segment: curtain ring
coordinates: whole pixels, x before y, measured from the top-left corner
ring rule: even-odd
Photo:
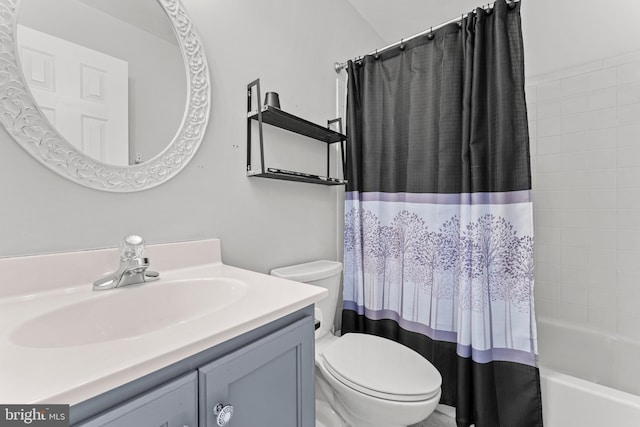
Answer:
[[[461,29],[463,25],[464,15],[465,14],[461,15],[461,20],[457,22],[458,28]]]
[[[403,39],[401,39],[400,48],[399,46],[400,51],[404,51],[405,49],[405,47]]]
[[[434,37],[433,31],[433,27],[430,27],[430,31],[427,35],[427,39],[429,40],[433,40],[435,36]]]
[[[376,48],[374,58],[375,60],[379,60],[380,58],[380,54],[379,56],[378,52]]]
[[[509,10],[512,10],[516,8],[516,2],[514,1],[512,1],[507,4]]]

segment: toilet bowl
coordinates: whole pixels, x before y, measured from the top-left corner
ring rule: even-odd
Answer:
[[[315,261],[308,263],[275,269],[270,274],[280,277],[325,287],[329,290],[329,297],[316,305],[316,321],[320,320],[320,325],[315,334],[316,394],[317,426],[326,427],[328,416],[334,416],[334,426],[363,427],[403,427],[423,421],[434,411],[440,399],[442,378],[433,365],[416,352],[394,341],[368,334],[353,333],[337,336],[332,333],[333,320],[335,314],[342,264],[334,261]]]

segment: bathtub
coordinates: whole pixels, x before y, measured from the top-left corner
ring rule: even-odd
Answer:
[[[538,318],[537,322],[544,424],[545,427],[601,427],[606,426],[627,427],[640,427],[640,342],[613,335],[591,330],[581,326],[553,319]]]

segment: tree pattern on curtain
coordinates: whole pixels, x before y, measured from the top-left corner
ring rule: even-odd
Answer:
[[[491,212],[483,213],[473,220],[461,224],[460,215],[456,212],[436,223],[430,223],[430,219],[438,216],[415,209],[409,210],[404,203],[396,210],[385,209],[386,213],[395,213],[384,221],[376,214],[378,205],[371,208],[353,206],[345,214],[344,248],[345,252],[345,281],[354,284],[345,289],[344,300],[351,302],[362,302],[352,306],[358,313],[373,316],[379,311],[403,323],[407,329],[417,332],[425,331],[432,338],[448,339],[470,345],[475,349],[484,350],[496,347],[523,351],[525,360],[534,365],[535,359],[527,356],[537,353],[536,341],[531,339],[521,340],[514,339],[514,330],[525,329],[516,333],[515,337],[530,337],[530,330],[535,327],[531,305],[533,290],[533,237],[525,221],[526,233],[518,233],[516,225],[522,222],[522,218],[529,218],[528,205],[509,213],[520,217],[514,220]],[[471,313],[482,319],[474,337],[469,337],[457,326]],[[359,201],[349,201],[351,205],[361,205]],[[501,319],[491,319],[496,315],[502,315]],[[446,335],[441,332],[451,332],[457,335]]]

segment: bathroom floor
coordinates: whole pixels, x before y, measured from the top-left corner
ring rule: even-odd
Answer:
[[[436,411],[427,419],[421,422],[408,427],[456,427],[455,419],[452,418],[440,412]]]

